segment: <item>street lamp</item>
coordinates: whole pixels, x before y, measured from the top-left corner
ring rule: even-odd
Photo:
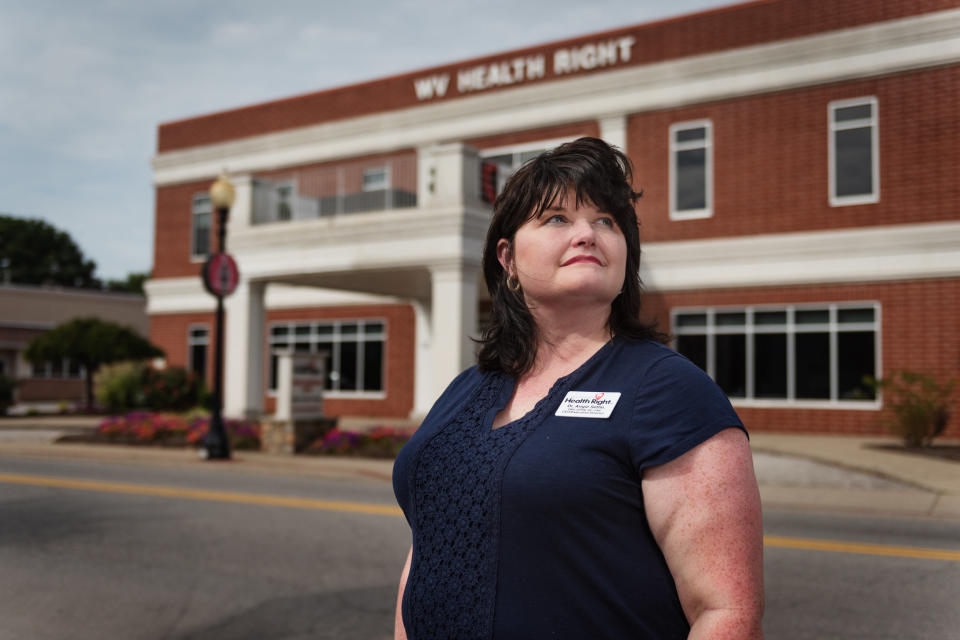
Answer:
[[[235,190],[224,171],[211,186],[209,190],[212,205],[217,214],[217,252],[208,259],[204,266],[203,276],[206,287],[217,298],[215,328],[214,379],[214,402],[211,413],[210,424],[204,442],[208,459],[230,459],[230,444],[224,427],[222,414],[223,398],[223,297],[230,294],[236,286],[237,272],[235,263],[226,252],[226,243],[225,238],[228,215],[235,198]]]

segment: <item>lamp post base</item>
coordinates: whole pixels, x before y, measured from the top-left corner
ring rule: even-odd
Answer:
[[[211,446],[205,445],[205,448],[201,450],[201,458],[208,460],[229,460],[231,457],[229,449],[225,446],[221,445]]]
[[[229,441],[223,425],[222,420],[218,415],[214,415],[211,420],[208,431],[204,439],[204,449],[205,453],[204,458],[210,460],[225,460],[230,458],[230,450]]]

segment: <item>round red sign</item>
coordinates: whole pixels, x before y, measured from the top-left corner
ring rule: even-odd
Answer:
[[[237,286],[239,278],[238,268],[234,259],[229,254],[218,253],[210,256],[203,265],[202,272],[203,283],[208,292],[216,296],[227,296],[234,292]]]

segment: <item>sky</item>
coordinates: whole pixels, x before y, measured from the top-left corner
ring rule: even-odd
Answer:
[[[355,0],[250,0],[133,2],[121,0],[0,0],[0,214],[43,220],[69,233],[88,259],[96,261],[98,278],[123,279],[129,273],[151,270],[154,196],[150,161],[156,151],[156,130],[160,123],[320,90],[730,4],[731,0]]]

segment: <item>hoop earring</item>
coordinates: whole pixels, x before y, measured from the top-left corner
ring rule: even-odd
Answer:
[[[521,288],[520,284],[519,279],[514,276],[508,276],[507,281],[506,281],[508,289],[514,292],[519,292]]]

